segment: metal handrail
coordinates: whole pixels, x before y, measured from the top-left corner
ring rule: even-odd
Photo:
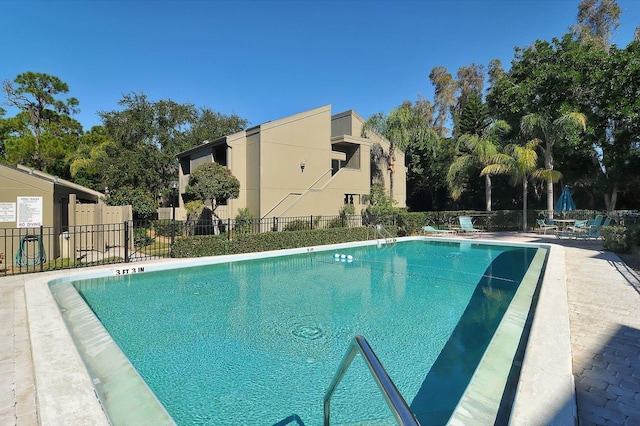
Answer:
[[[301,193],[299,197],[295,200],[283,211],[277,216],[280,217],[286,213],[288,211],[304,197],[307,193],[311,192],[313,187],[320,181],[329,173],[333,170],[330,168],[311,184],[306,190]],[[321,191],[325,188],[328,183],[328,182],[319,189],[315,190],[316,191]],[[331,181],[330,179],[329,182]]]
[[[260,220],[263,220],[274,210],[288,198],[288,197],[293,195],[302,196],[302,193],[298,193],[290,192],[282,199],[270,210],[262,217],[261,218]]]
[[[385,400],[399,424],[405,426],[420,426],[418,421],[377,357],[365,338],[360,335],[356,335],[352,341],[325,395],[324,400],[324,426],[330,426],[330,399],[341,380],[351,364],[358,351],[362,356],[379,388],[382,393]]]
[[[311,188],[329,173],[333,169],[329,169],[324,173],[305,190],[301,193],[297,193],[291,192],[282,199],[271,209],[263,216],[262,216],[261,220],[264,219],[272,212],[289,197],[292,195],[296,195],[300,197],[289,206],[282,212],[277,216],[280,217],[287,211],[305,195],[310,192]],[[321,188],[321,190],[324,189],[326,185]]]
[[[391,242],[391,243],[395,243],[396,241],[395,237],[387,230],[385,229],[383,225],[379,224],[378,224],[374,226],[378,235],[384,239],[387,244]]]

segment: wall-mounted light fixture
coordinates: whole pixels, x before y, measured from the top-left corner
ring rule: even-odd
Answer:
[[[306,168],[306,163],[304,159],[300,164],[301,172],[304,172],[305,166]]]

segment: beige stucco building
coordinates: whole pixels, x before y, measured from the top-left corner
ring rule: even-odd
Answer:
[[[373,143],[379,143],[387,153],[390,143],[382,138],[364,138],[360,136],[362,127],[365,120],[352,110],[332,115],[331,106],[327,105],[250,128],[244,131],[209,141],[178,154],[179,164],[179,192],[184,194],[191,172],[203,163],[216,162],[227,167],[240,182],[240,193],[238,198],[229,200],[226,206],[219,206],[216,212],[220,218],[234,217],[241,208],[249,208],[253,218],[290,217],[312,215],[335,216],[346,203],[353,203],[357,214],[365,207],[363,196],[369,195],[371,184],[370,150]],[[404,153],[397,151],[394,179],[394,196],[398,207],[406,207],[406,173]],[[385,170],[384,184],[389,190],[389,172]],[[180,197],[180,207],[184,206],[184,200]]]

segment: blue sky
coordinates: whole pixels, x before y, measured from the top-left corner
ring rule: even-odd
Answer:
[[[454,76],[459,67],[473,63],[487,65],[491,59],[498,58],[508,70],[516,46],[526,47],[537,39],[547,40],[562,36],[576,20],[578,0],[469,0],[323,1],[299,0],[277,1],[63,0],[1,0],[3,20],[1,32],[3,40],[0,80],[11,80],[26,70],[56,75],[70,86],[69,95],[79,99],[81,112],[75,116],[86,130],[101,123],[97,111],[118,110],[123,93],[144,93],[152,100],[171,99],[182,104],[188,102],[225,114],[236,113],[254,125],[331,103],[335,113],[353,109],[366,118],[377,111],[387,112],[405,100],[432,99],[433,89],[427,76],[435,66],[445,66]],[[623,11],[613,42],[624,48],[633,38],[633,32],[640,23],[640,0],[617,0]]]

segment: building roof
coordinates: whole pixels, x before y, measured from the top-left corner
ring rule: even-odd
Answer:
[[[46,173],[20,164],[14,167],[4,164],[0,164],[0,166],[18,171],[34,178],[46,181],[55,185],[68,188],[72,192],[81,192],[87,195],[93,196],[97,199],[104,196],[104,194],[89,188],[74,183]]]

